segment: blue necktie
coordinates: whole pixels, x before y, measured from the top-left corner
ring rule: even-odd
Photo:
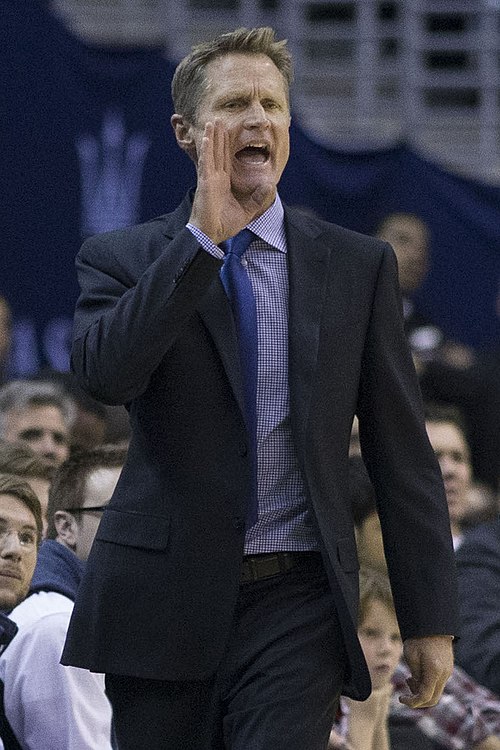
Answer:
[[[256,236],[251,230],[245,228],[234,237],[223,243],[226,253],[220,274],[221,280],[231,305],[235,322],[238,341],[245,409],[245,421],[249,439],[249,452],[251,471],[251,486],[247,512],[246,529],[250,528],[256,523],[258,514],[257,493],[257,442],[256,433],[257,351],[258,347],[256,306],[250,279],[246,270],[242,263],[242,256]]]

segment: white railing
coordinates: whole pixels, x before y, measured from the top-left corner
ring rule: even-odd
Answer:
[[[161,46],[172,59],[180,59],[194,43],[237,26],[273,25],[280,36],[288,38],[295,59],[296,77],[293,93],[294,110],[303,125],[320,141],[345,147],[376,147],[403,138],[447,167],[482,179],[498,182],[500,178],[500,62],[500,0],[289,0],[53,0],[54,9],[63,16],[75,33],[100,44]]]

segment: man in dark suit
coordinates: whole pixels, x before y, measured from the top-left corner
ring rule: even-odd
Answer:
[[[358,562],[347,488],[349,439],[354,413],[359,417],[361,448],[378,496],[394,596],[412,678],[404,701],[415,707],[435,704],[451,671],[456,595],[449,522],[439,469],[425,433],[418,387],[403,331],[395,259],[390,246],[284,207],[275,190],[289,154],[291,58],[284,42],[276,42],[272,29],[239,30],[197,47],[178,66],[172,85],[175,112],[171,120],[179,146],[197,163],[197,188],[173,213],[140,226],[90,239],[77,258],[81,293],[75,318],[73,367],[85,389],[107,403],[128,405],[133,433],[125,467],[99,528],[75,609],[62,661],[106,673],[120,749],[320,750],[326,747],[339,691],[363,700],[370,692],[369,677],[357,636]],[[240,233],[247,226],[254,234],[241,262],[233,264]],[[256,393],[250,378],[257,349]],[[233,269],[239,281],[226,286]]]

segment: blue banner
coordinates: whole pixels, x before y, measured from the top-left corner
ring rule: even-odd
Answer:
[[[194,168],[175,143],[170,124],[171,113],[170,82],[174,67],[158,50],[100,50],[81,43],[39,2],[32,0],[3,0],[0,12],[3,45],[0,49],[0,69],[2,112],[0,166],[2,176],[0,272],[0,294],[9,300],[15,319],[15,344],[12,356],[12,374],[29,375],[44,364],[62,370],[67,369],[72,313],[78,292],[73,259],[85,236],[147,219],[172,210],[195,181]],[[362,232],[372,232],[382,217],[393,210],[417,212],[429,225],[432,236],[432,267],[418,298],[419,308],[451,337],[475,347],[489,347],[498,342],[499,332],[495,306],[500,270],[500,189],[449,174],[404,145],[370,153],[346,153],[318,145],[294,122],[291,133],[291,157],[280,186],[281,196],[290,204],[308,206],[327,219]]]

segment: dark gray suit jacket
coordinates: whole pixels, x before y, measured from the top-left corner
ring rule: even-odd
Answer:
[[[461,637],[456,646],[456,658],[458,663],[479,682],[500,696],[500,516],[494,521],[481,524],[467,532],[462,543],[457,551],[457,560],[461,615]]]
[[[109,404],[128,403],[133,434],[128,458],[110,505],[101,522],[75,608],[62,661],[98,671],[163,679],[200,679],[214,672],[224,650],[237,595],[243,547],[249,470],[235,329],[219,276],[220,262],[201,249],[185,225],[191,209],[188,197],[175,212],[139,226],[93,238],[83,245],[77,260],[81,292],[75,316],[73,367],[84,389]],[[453,555],[444,493],[439,470],[423,426],[418,385],[404,335],[395,258],[389,245],[285,208],[289,274],[289,381],[292,431],[308,499],[339,614],[349,661],[345,693],[365,698],[371,685],[356,633],[358,566],[352,516],[347,500],[348,446],[353,414],[358,413],[363,454],[377,493],[393,589],[403,637],[455,632],[456,598]]]

